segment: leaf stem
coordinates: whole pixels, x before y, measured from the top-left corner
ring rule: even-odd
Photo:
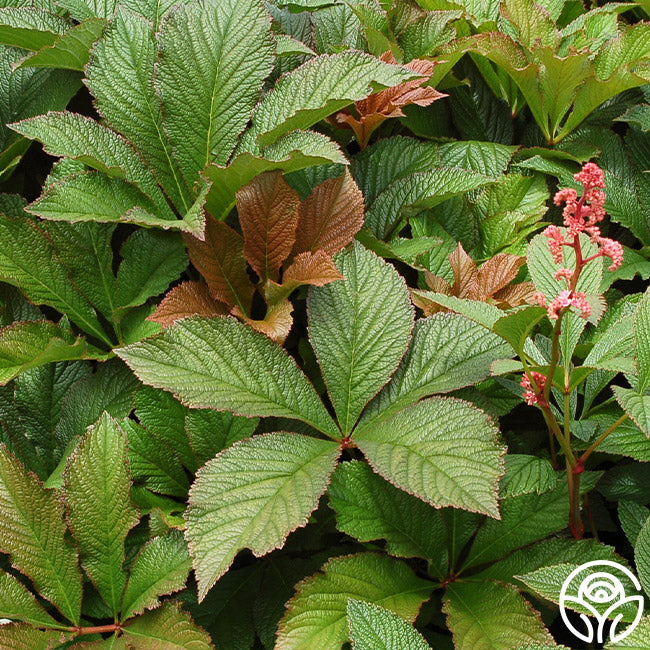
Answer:
[[[584,468],[585,463],[590,456],[605,439],[619,426],[629,418],[629,414],[624,414],[609,427],[604,433],[599,436],[597,440],[592,443],[582,455],[578,458],[577,463]]]

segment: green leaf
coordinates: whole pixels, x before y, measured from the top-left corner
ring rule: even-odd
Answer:
[[[500,650],[504,648],[514,648],[531,643],[553,643],[553,639],[542,623],[540,616],[522,596],[514,586],[491,581],[479,582],[454,583],[449,586],[446,593],[443,610],[447,615],[447,624],[454,636],[454,645],[457,650]]]
[[[155,203],[159,211],[169,219],[175,218],[153,176],[131,145],[121,136],[96,120],[75,113],[50,111],[46,114],[17,122],[11,125],[12,129],[31,139],[37,140],[43,143],[45,151],[51,155],[72,158],[114,178],[121,178],[136,186]]]
[[[388,418],[384,418],[364,428],[353,439],[376,471],[393,484],[436,507],[451,506],[499,517],[497,498],[498,482],[504,468],[503,457],[506,449],[498,444],[498,431],[487,414],[468,403],[454,398],[434,397],[411,406]]]
[[[113,259],[112,240],[115,229],[115,224],[83,223],[73,224],[61,222],[48,222],[40,224],[53,243],[56,253],[66,266],[70,280],[93,305],[98,310],[109,319],[112,319],[115,302],[115,280],[113,270]]]
[[[29,205],[29,211],[45,219],[75,222],[79,221],[124,222],[167,229],[178,229],[197,233],[201,225],[200,220],[188,212],[183,219],[176,219],[167,207],[162,208],[134,185],[120,178],[112,177],[93,171],[84,171],[74,173],[47,187],[40,197]]]
[[[212,164],[208,165],[204,174],[213,184],[206,201],[207,210],[218,220],[225,219],[234,206],[237,191],[263,172],[280,169],[285,172],[296,171],[316,165],[333,163],[347,165],[347,160],[336,143],[323,134],[310,131],[295,131],[282,136],[274,143],[264,148],[262,155],[246,152],[238,153],[227,167]]]
[[[527,586],[528,590],[555,604],[559,603],[564,585],[573,571],[579,568],[582,569],[574,575],[567,586],[567,593],[571,595],[577,594],[582,580],[588,580],[593,574],[593,567],[583,568],[581,564],[573,562],[542,567],[532,572],[517,578]],[[607,618],[614,619],[620,617],[622,621],[629,622],[634,620],[638,612],[638,602],[622,600],[617,607],[611,607]],[[612,566],[606,570],[621,581],[626,596],[638,595],[638,590],[626,573]],[[593,614],[583,603],[578,599],[565,601],[566,607],[589,616]],[[591,605],[604,614],[608,608],[592,601]],[[626,561],[619,557],[616,563],[625,567]]]
[[[533,329],[542,319],[547,313],[543,307],[531,306],[506,315],[496,321],[492,327],[493,331],[511,344],[513,348],[520,357],[523,356],[524,346]]]
[[[66,466],[67,458],[74,450],[78,442],[77,438],[84,435],[88,427],[96,422],[105,411],[115,418],[125,418],[133,409],[133,393],[137,384],[137,380],[124,364],[117,360],[110,360],[99,365],[95,373],[84,378],[77,382],[67,395],[61,406],[61,416],[54,432],[56,446],[54,461],[59,463],[47,480],[46,488],[60,488],[63,484],[62,476]]]
[[[564,529],[568,525],[569,508],[565,479],[558,481],[553,489],[542,494],[532,493],[514,497],[503,498],[500,504],[501,521],[487,520],[478,532],[463,568],[480,565],[503,557],[513,550],[519,548]]]
[[[128,448],[129,466],[133,479],[155,492],[185,498],[189,489],[189,484],[186,473],[177,455],[165,440],[129,419],[121,421],[120,426],[126,431],[128,438]]]
[[[29,146],[29,141],[10,130],[6,125],[11,122],[33,116],[48,110],[59,110],[64,108],[80,86],[79,75],[68,71],[55,71],[44,69],[27,69],[13,70],[13,65],[18,65],[25,54],[24,50],[0,46],[0,87],[2,91],[3,100],[0,104],[0,179],[8,176],[18,163]]]
[[[644,392],[650,383],[650,292],[647,289],[639,303],[634,323],[635,357],[636,357],[639,382],[638,389],[640,393]]]
[[[28,623],[35,626],[52,628],[63,627],[38,604],[35,598],[20,581],[8,573],[0,572],[0,618],[10,619],[16,621]]]
[[[97,110],[110,126],[123,135],[134,146],[179,210],[185,212],[192,206],[191,194],[178,165],[172,154],[171,146],[163,128],[161,103],[154,89],[154,65],[157,50],[152,29],[148,22],[121,8],[116,12],[102,39],[97,42],[86,70],[87,84],[94,97]]]
[[[648,640],[650,637],[650,616],[643,617],[639,624],[629,636],[622,640],[615,643],[608,643],[605,647],[606,650],[648,650],[650,647]]]
[[[400,557],[416,557],[428,559],[440,578],[445,576],[448,566],[448,559],[445,547],[446,530],[442,519],[437,511],[426,503],[395,487],[373,472],[367,464],[359,461],[351,461],[340,464],[332,476],[331,484],[328,491],[330,505],[336,513],[338,529],[362,542],[368,542],[380,539],[386,539],[386,550],[389,554]]]
[[[367,602],[349,599],[347,607],[348,621],[353,650],[431,650],[429,646],[421,635],[406,621],[387,609]]]
[[[115,351],[144,383],[171,391],[182,401],[194,407],[215,408],[249,416],[278,416],[302,420],[329,435],[337,437],[337,429],[310,383],[283,349],[262,334],[231,318],[218,317],[213,319],[190,318],[177,322],[159,335]]]
[[[58,35],[64,33],[70,25],[67,21],[55,14],[36,7],[1,7],[0,12],[0,43],[29,50],[38,50],[54,43]]]
[[[49,650],[53,647],[61,647],[59,644],[63,643],[71,638],[70,635],[66,635],[62,632],[53,630],[40,630],[30,626],[18,623],[11,623],[0,626],[0,646],[9,650]]]
[[[156,84],[165,108],[165,128],[172,148],[187,181],[191,185],[208,163],[225,164],[250,118],[251,112],[259,98],[264,80],[272,70],[274,49],[270,31],[270,18],[262,3],[255,0],[223,0],[216,3],[208,0],[179,6],[166,16],[159,33],[160,55],[156,70]]]
[[[51,242],[41,228],[27,216],[17,217],[0,216],[0,237],[5,244],[0,251],[0,279],[19,287],[29,300],[37,304],[46,304],[64,313],[85,331],[105,342],[110,343],[91,305],[70,283],[64,265],[53,253]]]
[[[219,578],[229,567],[238,551],[248,547],[259,557],[283,545],[288,534],[297,528],[304,526],[326,488],[340,452],[338,444],[292,433],[273,433],[257,436],[237,443],[220,453],[200,470],[190,492],[189,507],[186,513],[187,533],[201,600]]]
[[[634,561],[642,586],[647,594],[650,590],[650,521],[648,519],[641,528],[634,544]]]
[[[363,99],[371,93],[418,77],[419,75],[399,66],[391,65],[360,51],[348,51],[339,54],[323,55],[311,59],[295,70],[281,77],[273,88],[258,105],[253,115],[251,140],[262,147],[276,141],[281,135],[297,129],[307,129],[329,115],[356,101]]]
[[[108,19],[112,18],[116,7],[116,0],[59,0],[58,4],[69,12],[74,19],[78,21],[82,21],[94,17],[98,17]]]
[[[21,462],[10,454],[4,445],[0,445],[0,504],[3,515],[0,519],[0,550],[9,555],[13,566],[30,577],[39,593],[55,605],[68,620],[75,624],[79,623],[81,604],[81,577],[77,564],[77,552],[65,540],[66,531],[63,506],[55,492],[45,489],[42,483],[33,475],[27,473]]]
[[[163,391],[145,386],[139,389],[135,394],[136,414],[140,422],[154,438],[161,439],[171,448],[186,467],[194,472],[199,468],[185,430],[185,421],[188,409],[177,401],[172,395]]]
[[[188,260],[182,238],[180,234],[151,230],[138,230],[130,236],[121,249],[122,262],[117,274],[116,287],[116,302],[119,310],[123,310],[142,304],[151,297],[159,295],[167,289],[170,283],[177,279],[188,264]]]
[[[200,409],[198,410],[190,410],[187,414],[185,422],[185,430],[191,447],[196,457],[197,465],[201,466],[214,457],[217,453],[230,446],[235,442],[250,437],[258,426],[259,418],[247,418],[235,416],[231,413]]]
[[[36,52],[24,58],[17,67],[21,68],[30,67],[39,67],[58,68],[82,71],[89,58],[89,51],[93,43],[101,36],[106,24],[106,20],[102,18],[90,18],[73,27],[60,36],[50,45],[43,47]]]
[[[105,358],[105,353],[87,343],[83,337],[75,335],[69,330],[47,321],[34,321],[32,322],[17,322],[4,328],[0,329],[0,386],[5,384],[26,370],[52,362],[79,359],[100,359]]]
[[[173,0],[123,0],[121,4],[132,12],[140,15],[152,23],[154,30],[158,31],[162,19],[173,5],[176,4]]]
[[[160,604],[159,597],[183,589],[192,566],[192,562],[182,532],[172,529],[167,535],[149,540],[142,548],[134,560],[122,600],[121,611],[121,619],[125,620],[148,609],[156,608]]]
[[[406,564],[388,557],[372,554],[360,554],[335,558],[325,564],[319,573],[299,583],[295,596],[287,603],[286,613],[278,628],[276,650],[294,650],[312,648],[323,650],[339,650],[348,638],[346,622],[347,603],[350,598],[376,604],[388,609],[409,621],[414,621],[422,602],[428,598],[434,584],[416,576]]]
[[[513,497],[533,493],[542,494],[554,488],[558,481],[552,466],[548,460],[534,456],[521,454],[508,454],[505,459],[506,465],[506,473],[501,483],[501,497]]]
[[[495,179],[482,174],[455,167],[441,167],[433,170],[416,173],[394,181],[385,191],[381,193],[368,209],[366,215],[366,225],[381,239],[386,239],[397,230],[404,220],[425,210],[436,206],[454,196],[491,184]]]
[[[616,400],[637,426],[650,438],[650,395],[643,395],[634,390],[623,388],[619,386],[611,386],[614,393]]]
[[[79,548],[82,566],[114,615],[118,615],[121,596],[125,583],[125,575],[122,569],[124,561],[124,542],[128,533],[138,522],[138,514],[130,500],[131,479],[126,465],[127,443],[125,434],[108,414],[104,413],[98,422],[88,432],[69,459],[64,475],[65,497],[68,508],[68,521]]]
[[[625,500],[621,500],[618,504],[618,515],[621,526],[630,544],[634,547],[639,532],[650,516],[650,509],[633,501]]]
[[[131,644],[139,650],[214,650],[207,632],[196,626],[189,615],[181,609],[179,603],[173,601],[166,603],[160,608],[136,618],[124,627],[123,634],[127,643]]]
[[[355,241],[353,247],[339,254],[334,261],[345,280],[310,289],[308,302],[309,324],[309,338],[317,357],[331,399],[343,432],[348,433],[352,430],[363,408],[388,380],[398,365],[407,347],[413,325],[414,313],[404,281],[394,268]]]
[[[433,317],[417,320],[409,349],[392,379],[370,406],[367,413],[363,416],[360,427],[366,427],[378,417],[384,417],[396,412],[426,396],[436,393],[445,393],[480,382],[490,374],[490,366],[496,359],[512,357],[512,349],[497,336],[483,327],[460,315],[440,312]]]

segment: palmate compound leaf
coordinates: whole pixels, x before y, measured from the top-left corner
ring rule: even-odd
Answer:
[[[375,470],[394,485],[422,499],[435,507],[451,506],[462,509],[486,514],[496,518],[500,517],[497,499],[499,478],[503,475],[505,448],[499,444],[498,431],[488,415],[468,402],[454,398],[434,397],[411,406],[390,417],[371,422],[354,435],[354,440]]]
[[[337,439],[340,433],[309,381],[283,349],[265,336],[232,318],[203,319],[194,317],[177,322],[158,335],[117,350],[118,354],[144,383],[172,392],[185,404],[193,407],[226,410],[245,416],[277,416],[301,420]]]
[[[264,146],[276,141],[281,135],[297,129],[307,129],[329,115],[354,102],[363,99],[370,93],[420,77],[420,75],[400,66],[390,65],[364,52],[351,50],[337,54],[314,57],[298,68],[282,76],[257,107],[252,117],[252,130],[246,141]]]
[[[309,335],[342,430],[345,434],[351,431],[364,407],[389,379],[399,363],[407,347],[413,325],[414,312],[404,281],[394,268],[355,241],[351,248],[340,253],[335,260],[338,268],[345,280],[311,289],[308,302],[309,324]]]
[[[453,583],[448,587],[444,600],[443,610],[447,615],[447,624],[453,634],[455,650],[490,650],[513,648],[530,643],[553,643],[553,639],[542,623],[540,615],[521,595],[515,586],[491,581],[482,582],[465,582]]]
[[[81,604],[81,576],[77,563],[77,551],[65,541],[66,529],[62,504],[54,491],[46,489],[33,474],[27,473],[22,463],[10,454],[4,445],[0,445],[0,508],[3,514],[0,520],[0,551],[8,554],[14,567],[30,577],[39,593],[53,603],[66,618],[76,625],[79,621]]]
[[[223,164],[227,162],[240,134],[250,119],[251,112],[259,98],[265,78],[272,71],[274,46],[270,30],[270,17],[260,0],[202,0],[193,3],[178,5],[163,19],[159,35],[160,57],[156,69],[155,83],[163,101],[165,129],[173,151],[188,183],[192,184],[208,163]]]
[[[182,610],[180,604],[174,601],[169,601],[159,608],[134,619],[123,627],[124,640],[132,650],[213,650],[214,648],[207,633],[195,624],[189,614]]]
[[[339,444],[293,433],[271,433],[257,436],[237,443],[219,454],[198,472],[196,481],[190,491],[189,506],[186,512],[187,532],[197,582],[200,601],[229,567],[238,551],[249,547],[257,557],[282,546],[289,533],[299,527],[304,526],[326,488],[340,452]]]
[[[408,621],[414,621],[422,602],[428,598],[433,588],[433,583],[416,576],[407,565],[393,558],[368,553],[334,558],[325,564],[319,573],[298,583],[294,597],[287,603],[285,615],[278,627],[276,650],[339,650],[348,639],[346,620],[348,598],[369,602],[386,608]]]
[[[360,427],[364,427],[372,423],[375,419],[389,416],[427,396],[437,393],[446,393],[481,381],[490,374],[490,366],[496,359],[509,358],[514,354],[511,346],[484,327],[459,314],[439,313],[416,322],[411,343],[405,356],[391,380],[369,406],[367,412],[363,414]]]
[[[68,522],[78,545],[82,566],[104,600],[115,616],[119,613],[121,597],[125,584],[125,574],[122,568],[125,556],[124,542],[128,533],[139,521],[138,513],[130,500],[131,478],[126,464],[127,452],[126,435],[110,415],[104,413],[98,422],[90,429],[69,458],[64,475],[65,498],[68,508]]]
[[[367,602],[349,599],[347,607],[348,624],[353,650],[431,650],[429,646],[421,635],[406,621],[389,610]]]

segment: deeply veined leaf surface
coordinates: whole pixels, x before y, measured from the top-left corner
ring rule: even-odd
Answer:
[[[407,347],[413,325],[414,312],[404,281],[394,268],[356,242],[351,249],[343,252],[336,258],[337,267],[345,280],[311,289],[308,302],[309,322],[309,337],[317,357],[342,430],[347,434],[351,431],[365,405],[386,383],[398,365]]]
[[[125,584],[125,574],[122,567],[124,560],[124,542],[129,531],[139,522],[137,511],[130,501],[131,480],[126,463],[126,436],[115,421],[105,412],[97,424],[90,429],[70,458],[64,476],[65,496],[68,507],[68,520],[78,545],[82,566],[114,615],[118,614],[122,592]]]
[[[117,350],[117,354],[127,363],[144,383],[172,392],[184,403],[193,407],[229,410],[240,415],[253,416],[278,416],[302,420],[329,435],[337,437],[337,429],[311,384],[284,350],[266,337],[234,319],[217,317],[213,319],[189,318],[178,322],[168,328],[161,334]]]
[[[226,164],[261,92],[264,79],[272,70],[274,46],[270,31],[270,18],[260,0],[222,0],[215,2],[201,0],[194,3],[182,4],[170,11],[162,22],[159,35],[160,57],[157,63],[155,82],[164,104],[165,128],[172,148],[187,182],[191,185],[208,163]]]
[[[0,445],[0,508],[3,514],[0,520],[0,550],[9,555],[12,563],[17,569],[30,577],[39,593],[55,605],[68,620],[78,624],[81,605],[81,576],[77,563],[77,551],[65,541],[66,529],[62,504],[54,491],[47,490],[33,474],[27,473],[22,463],[12,456],[4,445]]]
[[[430,647],[423,638],[408,622],[392,612],[382,607],[367,602],[349,599],[347,609],[348,623],[353,650],[430,650]]]
[[[201,600],[229,567],[238,551],[249,547],[257,557],[282,546],[289,533],[299,527],[304,526],[326,488],[340,452],[336,443],[292,433],[272,433],[257,436],[237,443],[220,453],[200,470],[190,492],[189,507],[186,513],[187,533]]]
[[[354,436],[354,440],[376,471],[393,484],[438,508],[448,506],[486,514],[499,519],[497,496],[499,479],[504,471],[503,456],[506,450],[498,443],[498,431],[489,417],[484,412],[467,402],[453,398],[434,397],[402,410],[392,417],[369,424]]]
[[[408,621],[414,621],[422,602],[428,598],[434,584],[416,576],[407,565],[395,559],[375,554],[360,554],[333,558],[322,567],[322,571],[298,584],[295,596],[288,602],[285,615],[279,624],[276,645],[276,650],[339,650],[348,639],[346,620],[348,598],[374,603],[392,611]]]

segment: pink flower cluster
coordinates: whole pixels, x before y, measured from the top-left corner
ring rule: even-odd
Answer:
[[[543,397],[543,393],[546,381],[546,376],[534,371],[530,373],[535,384],[534,388],[529,378],[528,374],[524,373],[520,386],[525,389],[524,398],[527,404],[532,405],[538,404],[543,407],[547,405],[547,404]]]
[[[595,163],[587,163],[574,177],[584,188],[580,199],[575,190],[570,188],[561,189],[554,195],[554,203],[559,206],[564,203],[563,216],[566,236],[557,225],[549,225],[544,231],[555,264],[563,264],[563,246],[572,247],[576,253],[576,269],[561,268],[554,273],[555,280],[564,279],[568,288],[562,291],[547,305],[544,295],[538,293],[535,297],[539,304],[547,308],[550,319],[555,319],[559,317],[561,310],[572,306],[579,310],[582,317],[586,319],[591,315],[592,308],[583,292],[576,292],[575,287],[580,273],[586,264],[598,257],[608,257],[611,262],[608,270],[613,271],[621,266],[623,259],[623,249],[620,243],[612,239],[603,237],[597,224],[603,220],[606,214],[604,209],[605,197],[603,190],[605,186],[603,172]],[[592,242],[598,245],[599,251],[595,254],[583,260],[579,234],[583,232],[589,236]]]
[[[586,297],[585,292],[578,292],[567,289],[562,291],[555,297],[551,303],[547,305],[545,297],[542,293],[538,292],[534,295],[535,300],[542,306],[547,308],[548,314],[551,319],[558,319],[560,310],[572,306],[579,310],[582,317],[586,319],[591,315],[592,308]]]
[[[554,203],[558,205],[565,204],[563,211],[564,224],[567,229],[567,238],[563,236],[561,230],[556,225],[550,225],[545,229],[544,234],[549,240],[549,246],[555,263],[561,264],[563,259],[562,246],[575,246],[581,232],[588,234],[593,242],[600,246],[600,252],[595,256],[605,256],[612,260],[608,270],[613,271],[621,266],[623,259],[623,249],[620,243],[608,238],[602,237],[600,229],[596,224],[604,219],[606,213],[604,209],[605,195],[602,190],[605,186],[603,172],[595,163],[586,163],[580,172],[574,175],[575,180],[583,185],[584,189],[582,195],[579,200],[575,190],[570,188],[561,189],[554,195]],[[572,238],[573,242],[567,239]]]

